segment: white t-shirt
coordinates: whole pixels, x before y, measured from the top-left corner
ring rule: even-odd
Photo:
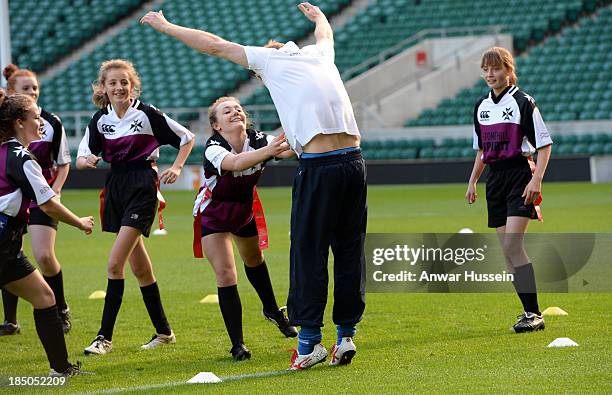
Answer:
[[[344,132],[353,135],[359,135],[358,129],[350,100],[334,62],[334,48],[331,42],[325,41],[319,44],[307,46],[300,49],[294,42],[289,42],[279,49],[246,46],[245,50],[250,69],[259,75],[270,93],[280,118],[283,129],[292,148],[300,155],[304,146],[317,134],[332,134]]]

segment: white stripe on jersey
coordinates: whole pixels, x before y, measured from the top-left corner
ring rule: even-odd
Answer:
[[[55,194],[43,176],[41,166],[34,160],[29,160],[24,163],[23,168],[24,173],[34,192],[36,197],[36,202],[39,206],[45,203],[55,196]]]
[[[219,174],[223,174],[222,169],[222,163],[225,158],[231,152],[219,145],[211,145],[206,148],[205,153],[206,159],[212,163],[217,170]],[[252,167],[241,171],[236,171],[232,172],[234,177],[239,177],[253,174],[257,171],[261,170],[262,167],[261,162]],[[255,151],[255,148],[250,146],[250,139],[246,137],[242,152],[248,152]],[[268,134],[267,139],[268,145],[276,137]],[[237,155],[238,153],[232,148],[231,154]]]
[[[96,124],[98,131],[90,131],[88,126],[80,143],[77,156],[84,157],[91,155],[89,144],[89,139],[90,133],[100,133],[105,140],[114,140],[138,134],[154,136],[152,125],[146,113],[138,108],[141,103],[139,100],[135,100],[121,119],[120,119],[110,104],[107,107],[108,113],[100,116]],[[194,138],[194,134],[177,122],[170,118],[166,114],[162,114],[171,131],[180,139],[180,147],[186,144]],[[159,147],[151,152],[147,158],[149,160],[155,160],[159,159]],[[154,108],[152,105],[147,106]]]
[[[12,217],[17,216],[20,210],[23,197],[22,193],[20,189],[16,189],[14,192],[1,196],[0,197],[0,212]]]

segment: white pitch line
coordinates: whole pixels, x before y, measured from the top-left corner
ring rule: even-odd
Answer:
[[[197,384],[187,383],[187,381],[176,381],[171,382],[128,387],[119,387],[102,390],[90,391],[77,394],[80,395],[105,394],[113,394],[130,391],[145,391],[153,389],[157,389],[188,385],[199,385]],[[227,382],[237,381],[245,379],[258,378],[276,376],[292,373],[295,372],[288,370],[281,370],[277,371],[244,374],[231,376],[218,377],[223,381],[220,383],[214,383],[209,385],[218,385]]]

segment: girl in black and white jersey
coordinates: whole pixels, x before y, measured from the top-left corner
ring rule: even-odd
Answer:
[[[175,343],[175,336],[166,318],[150,259],[141,236],[148,237],[155,215],[158,202],[158,175],[153,163],[159,156],[159,146],[168,144],[178,149],[178,154],[172,166],[160,174],[159,181],[171,184],[176,181],[194,144],[194,134],[155,108],[139,101],[140,80],[132,64],[124,60],[109,60],[101,64],[98,80],[93,86],[93,103],[101,109],[93,115],[79,147],[77,163],[78,168],[95,168],[100,158],[112,165],[107,177],[103,194],[103,207],[102,230],[117,234],[108,262],[108,282],[101,327],[96,338],[85,350],[85,354],[106,354],[112,350],[112,335],[124,291],[124,267],[127,260],[138,281],[148,313],[156,331],[154,337],[141,349],[150,349],[161,345]]]
[[[54,292],[55,297],[65,334],[71,329],[70,313],[64,297],[63,274],[55,252],[55,243],[58,221],[45,214],[33,201],[29,209],[28,230],[32,243],[32,252],[46,281]],[[70,160],[70,153],[67,146],[65,132],[60,119],[55,115],[40,108],[41,125],[41,138],[31,143],[28,148],[40,165],[46,180],[58,197],[69,172]],[[7,81],[7,94],[20,93],[30,96],[37,102],[40,92],[38,79],[35,73],[26,69],[20,69],[11,63],[3,70],[3,74]],[[4,289],[2,292],[5,320],[0,327],[0,336],[19,333],[20,329],[16,316],[18,298]]]
[[[474,148],[477,152],[465,199],[471,204],[477,200],[476,184],[487,164],[490,170],[486,183],[486,194],[488,213],[488,226],[495,229],[501,241],[509,273],[514,273],[514,285],[525,310],[513,328],[518,333],[544,329],[544,322],[538,306],[536,286],[533,267],[522,243],[530,221],[539,217],[539,203],[541,199],[542,180],[550,157],[552,140],[533,98],[518,89],[513,56],[505,48],[493,47],[484,53],[481,60],[481,68],[484,78],[491,90],[488,94],[479,99],[474,109]],[[537,164],[533,165],[530,156],[538,151]]]
[[[289,324],[287,318],[277,305],[266,263],[262,254],[258,229],[263,226],[256,223],[254,210],[260,210],[255,188],[266,162],[273,158],[287,158],[294,154],[286,143],[284,134],[274,137],[248,128],[248,119],[239,101],[232,97],[220,97],[209,109],[209,118],[213,133],[206,144],[204,154],[204,184],[199,193],[194,208],[195,223],[194,254],[201,257],[202,250],[211,263],[216,275],[220,308],[232,346],[230,352],[236,361],[251,358],[250,350],[243,344],[242,309],[237,287],[237,276],[232,245],[233,240],[244,263],[247,277],[257,292],[262,302],[264,316],[277,325],[280,331],[287,337],[297,337],[297,329]]]
[[[39,272],[34,269],[22,251],[22,238],[27,222],[27,210],[31,201],[35,201],[43,212],[53,218],[78,228],[89,235],[93,230],[93,217],[78,217],[61,204],[55,193],[44,178],[41,167],[31,156],[27,148],[31,142],[40,139],[39,129],[41,125],[39,108],[31,97],[21,94],[8,95],[0,89],[0,288],[5,289],[31,303],[34,308],[34,318],[38,336],[44,348],[51,367],[51,375],[74,375],[79,373],[81,364],[73,365],[69,362],[61,323],[55,298],[52,290]]]

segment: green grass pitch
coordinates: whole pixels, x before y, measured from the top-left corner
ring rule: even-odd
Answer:
[[[66,387],[52,392],[71,393],[125,392],[134,393],[201,393],[205,392],[290,393],[380,393],[445,392],[494,393],[523,392],[612,393],[612,294],[541,294],[540,306],[558,306],[569,312],[568,316],[546,318],[547,330],[532,334],[516,335],[508,331],[521,307],[514,294],[367,294],[367,308],[355,340],[359,351],[351,366],[336,368],[317,366],[306,372],[285,373],[291,354],[285,350],[296,347],[296,341],[283,338],[274,326],[261,317],[261,305],[238,260],[239,286],[243,307],[245,341],[253,354],[252,360],[234,364],[228,351],[230,347],[218,306],[198,303],[204,296],[217,292],[213,272],[206,261],[191,258],[193,192],[165,192],[168,207],[164,214],[168,236],[153,236],[145,242],[153,263],[167,315],[176,334],[178,344],[146,352],[138,349],[153,333],[137,284],[127,267],[125,296],[114,334],[113,353],[100,357],[84,357],[81,352],[97,334],[104,300],[88,300],[89,293],[106,288],[106,261],[115,235],[99,232],[88,237],[64,224],[60,227],[56,248],[64,272],[66,295],[73,314],[73,330],[66,336],[71,361],[82,360],[85,370],[96,374],[76,377]],[[455,232],[464,227],[483,232],[487,230],[484,186],[478,186],[482,198],[471,207],[464,200],[465,185],[430,185],[426,186],[370,186],[368,232]],[[531,232],[612,232],[612,184],[593,185],[586,183],[544,183],[543,223],[531,223]],[[270,248],[265,251],[278,301],[284,305],[288,288],[290,190],[286,188],[261,189],[260,193],[270,233]],[[31,306],[20,300],[18,318],[22,326],[21,335],[0,338],[0,376],[47,374],[48,364],[35,332]],[[62,202],[78,213],[95,215],[99,223],[97,191],[65,191]],[[199,371],[209,371],[231,380],[220,384],[182,385]],[[323,334],[325,347],[330,347],[335,338],[330,297]],[[551,349],[545,346],[557,337],[570,337],[581,345],[575,348]],[[50,392],[50,390],[0,388],[0,392]],[[26,236],[26,254],[30,250]]]

